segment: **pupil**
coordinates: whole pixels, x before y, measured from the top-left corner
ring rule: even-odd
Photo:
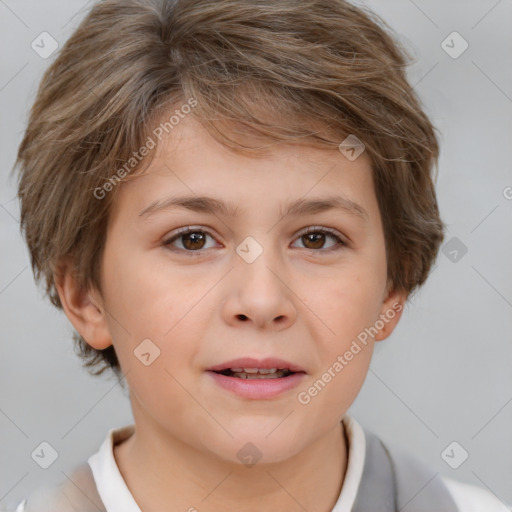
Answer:
[[[310,233],[306,235],[303,236],[307,239],[308,239],[313,242],[313,247],[311,248],[320,248],[323,246],[324,242],[325,235],[321,233]]]
[[[189,249],[200,249],[204,245],[204,235],[199,233],[200,232],[193,232],[195,233],[190,233],[183,235],[184,241],[184,246]],[[202,245],[200,242],[200,246],[195,245],[198,241],[203,243]],[[192,246],[191,247],[189,243],[187,243],[187,241],[191,241]]]

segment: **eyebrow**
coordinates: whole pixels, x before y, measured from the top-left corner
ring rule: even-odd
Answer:
[[[153,202],[139,213],[139,217],[146,218],[159,211],[177,208],[185,208],[198,213],[215,214],[223,215],[229,217],[236,217],[245,210],[215,198],[203,196],[182,196],[180,197],[172,197],[161,200],[157,200]],[[367,222],[369,217],[366,211],[363,207],[346,197],[338,195],[322,198],[307,200],[301,198],[290,203],[284,212],[280,211],[281,217],[315,214],[334,209],[343,211],[348,214],[358,217]]]

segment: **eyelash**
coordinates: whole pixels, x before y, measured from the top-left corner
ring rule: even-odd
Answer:
[[[330,235],[336,240],[337,244],[327,249],[309,249],[305,248],[303,249],[314,253],[331,253],[331,252],[349,247],[349,243],[344,240],[333,230],[318,226],[313,226],[298,235],[296,239],[312,233],[322,233]],[[191,256],[198,256],[205,252],[204,248],[195,251],[178,248],[171,248],[171,244],[182,236],[191,233],[204,233],[213,238],[215,238],[208,231],[198,227],[192,227],[188,226],[179,230],[168,239],[164,240],[163,245],[169,247],[171,251],[176,252],[186,253]]]

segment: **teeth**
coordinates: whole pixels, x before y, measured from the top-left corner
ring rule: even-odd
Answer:
[[[254,374],[258,373],[258,369],[256,368],[243,368],[243,371],[246,373]]]
[[[256,374],[258,373],[263,375],[272,374],[277,372],[277,368],[268,369],[248,368],[230,368],[230,371],[234,373],[239,373]]]
[[[273,369],[258,369],[259,373],[264,375],[267,374],[272,374],[277,372],[277,369],[275,368],[271,368]]]
[[[239,372],[233,373],[232,377],[242,378],[243,379],[271,379],[280,378],[286,376],[286,372],[284,370],[281,370],[270,373],[263,374],[257,373],[250,373],[246,372],[242,373]]]

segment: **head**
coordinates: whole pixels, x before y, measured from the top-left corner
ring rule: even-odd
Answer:
[[[282,434],[296,441],[304,430],[319,433],[340,419],[357,395],[368,369],[374,342],[387,338],[399,320],[405,301],[426,279],[444,236],[431,175],[439,154],[435,131],[405,75],[408,58],[381,19],[342,0],[281,1],[211,0],[106,0],[94,6],[44,75],[18,155],[21,220],[36,279],[44,281],[49,299],[64,310],[76,329],[74,340],[86,367],[96,376],[109,368],[128,381],[133,401],[157,423],[185,437],[196,419],[209,421],[218,438],[194,437],[193,442],[224,454],[228,443],[217,423],[200,408],[190,409],[190,399],[179,385],[211,404],[234,435],[255,431],[254,415],[270,429],[283,409],[283,397],[259,401],[244,398],[241,410],[211,382],[211,367],[237,357],[275,356],[297,364],[305,371],[301,397],[293,403],[301,411]],[[315,206],[286,213],[291,202],[345,198],[340,208]],[[259,441],[282,458],[288,454],[279,435]],[[191,195],[185,206],[157,208],[167,199]],[[201,196],[225,202],[230,208],[209,211]],[[358,155],[345,149],[352,141],[362,141],[365,150]],[[196,235],[177,237],[178,227],[194,226]],[[337,356],[352,350],[351,361],[336,367]],[[172,423],[178,409],[187,419],[179,427]],[[151,365],[142,364],[141,352],[150,353]],[[325,385],[308,391],[319,378]]]

